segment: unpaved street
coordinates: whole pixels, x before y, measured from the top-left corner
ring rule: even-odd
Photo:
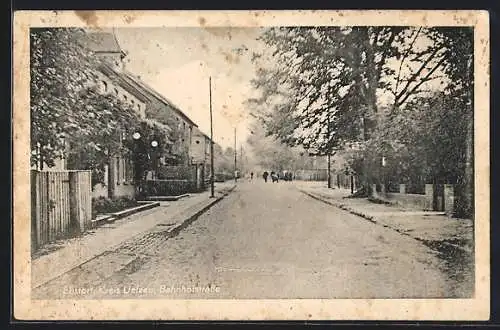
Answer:
[[[167,238],[159,232],[132,241],[88,267],[87,275],[70,276],[50,289],[42,288],[37,292],[65,298],[130,298],[147,297],[170,298],[408,298],[438,298],[470,295],[470,279],[448,275],[436,253],[416,240],[311,198],[298,191],[293,183],[285,182],[275,184],[257,181],[240,183],[233,192],[173,238]],[[95,280],[89,281],[89,276],[108,263],[131,256],[140,256],[125,269],[105,279],[95,276]]]

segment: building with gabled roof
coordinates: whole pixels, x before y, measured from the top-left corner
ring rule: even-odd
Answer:
[[[199,126],[192,120],[181,110],[169,100],[144,82],[140,78],[123,69],[123,76],[138,89],[142,90],[144,94],[148,95],[148,101],[146,107],[146,117],[156,120],[170,126],[173,130],[174,145],[172,151],[177,157],[177,161],[171,165],[191,165],[192,141],[193,130]]]
[[[144,82],[137,76],[134,75],[126,70],[123,71],[125,76],[131,80],[146,91],[172,109],[176,114],[180,116],[188,123],[193,126],[199,126],[192,120],[180,109],[171,101],[148,85]]]
[[[144,89],[131,80],[125,72],[123,61],[127,54],[122,50],[113,32],[101,30],[97,31],[88,31],[87,36],[80,42],[102,60],[97,69],[98,84],[102,93],[107,93],[112,94],[135,110],[139,118],[150,126],[160,127],[162,131],[166,132],[165,141],[173,147],[175,141],[170,140],[170,134],[173,130],[171,126],[153,119],[147,119],[146,110],[151,98],[151,92]],[[106,186],[102,185],[97,185],[94,189],[94,197],[101,196],[114,197],[127,195],[132,197],[135,193],[135,188],[134,159],[131,159],[131,155],[125,154],[114,157],[106,170],[105,176]],[[126,129],[122,133],[122,138],[130,137],[134,133]],[[162,159],[176,158],[168,155],[162,155]]]

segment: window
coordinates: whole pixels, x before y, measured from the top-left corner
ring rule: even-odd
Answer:
[[[115,87],[114,90],[115,95],[119,96],[118,95],[119,93],[117,89]]]
[[[131,99],[131,103],[134,104],[135,104],[135,103],[134,99]]]
[[[103,92],[107,92],[108,90],[108,86],[106,82],[105,81],[101,81],[101,87],[103,91]]]
[[[134,174],[133,163],[130,156],[128,155],[122,158],[122,168],[121,177],[120,179],[124,184],[133,183],[134,178]]]
[[[127,100],[128,99],[126,95],[123,95],[123,98],[126,102]]]
[[[121,168],[121,180],[124,184],[127,183],[127,179],[126,175],[127,171],[127,161],[124,157],[120,157],[122,165]]]
[[[121,163],[121,159],[120,157],[116,157],[116,182],[118,186],[122,181],[121,178],[121,167],[122,169]]]

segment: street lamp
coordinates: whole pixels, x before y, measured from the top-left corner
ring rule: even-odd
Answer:
[[[140,149],[139,143],[141,136],[142,135],[138,132],[134,132],[132,135],[133,140],[135,141],[134,144],[134,170],[135,184],[136,194],[142,194],[143,188],[143,176],[141,163],[142,161],[142,157],[140,157],[139,149]]]
[[[151,143],[152,148],[153,146],[153,155],[152,159],[153,165],[153,179],[157,179],[157,152],[156,148],[158,147],[158,143],[156,140],[152,140]]]
[[[382,156],[381,162],[382,170],[382,178],[384,187],[383,192],[387,191],[387,181],[386,166],[387,164],[385,156]]]

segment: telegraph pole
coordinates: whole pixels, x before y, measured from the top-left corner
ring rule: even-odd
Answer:
[[[327,147],[328,145],[327,152],[327,182],[328,180],[327,186],[328,188],[332,188],[331,185],[331,158],[330,139],[330,109],[328,109],[328,113],[327,114],[328,118],[327,127]]]
[[[243,155],[243,147],[240,143],[240,168],[242,173],[244,172],[244,168]]]
[[[214,196],[214,174],[215,176],[214,169],[214,150],[213,131],[213,127],[212,106],[212,100],[211,79],[211,75],[209,78],[209,98],[210,120],[210,152],[210,156],[211,164],[210,162],[211,172],[210,180],[211,188],[211,193],[210,197],[213,198]]]
[[[235,182],[237,182],[237,178],[236,174],[237,168],[237,153],[236,136],[236,126],[234,129],[234,178]]]

